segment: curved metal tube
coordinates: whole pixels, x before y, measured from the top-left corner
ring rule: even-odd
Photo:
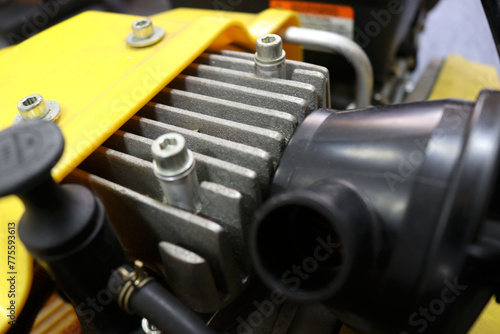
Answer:
[[[289,27],[280,34],[285,42],[295,44],[300,44],[314,50],[340,54],[346,58],[352,65],[356,73],[356,92],[355,103],[357,108],[364,108],[370,105],[373,89],[373,70],[369,59],[363,49],[357,44],[351,40],[341,35],[324,31],[297,27]]]

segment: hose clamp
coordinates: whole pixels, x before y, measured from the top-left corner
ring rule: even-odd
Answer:
[[[125,283],[119,294],[118,303],[120,307],[127,312],[133,314],[129,307],[129,302],[131,297],[135,290],[141,288],[154,279],[153,277],[148,277],[143,269],[143,265],[142,261],[136,260],[134,263],[134,270],[130,272],[127,268],[123,267],[118,268],[117,272]]]

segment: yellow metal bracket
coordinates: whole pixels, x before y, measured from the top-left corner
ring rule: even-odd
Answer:
[[[455,98],[465,100],[476,101],[481,90],[486,89],[500,89],[498,74],[494,67],[471,61],[468,60],[458,55],[449,55],[446,59],[431,93],[429,100],[434,100],[451,98]]]

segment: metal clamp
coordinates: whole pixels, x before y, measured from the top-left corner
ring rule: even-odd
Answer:
[[[155,280],[151,277],[148,277],[143,270],[143,263],[137,259],[134,263],[134,271],[128,271],[125,267],[121,267],[116,270],[125,283],[119,295],[118,302],[120,308],[131,314],[133,313],[128,306],[130,298],[137,288],[139,289],[146,285],[150,281]]]
[[[162,332],[149,322],[148,319],[144,318],[143,317],[141,324],[141,326],[145,334],[162,334]]]

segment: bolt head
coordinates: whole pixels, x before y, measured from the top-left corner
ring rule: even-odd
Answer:
[[[19,101],[17,108],[20,114],[23,119],[41,119],[47,114],[48,110],[46,103],[42,96],[38,94],[34,94],[25,97]]]
[[[150,37],[154,32],[154,28],[151,19],[147,18],[143,18],[133,22],[132,26],[133,34],[138,38],[142,38],[144,39]]]
[[[132,23],[132,32],[127,36],[126,41],[130,46],[135,47],[144,47],[152,45],[158,43],[164,37],[165,33],[163,28],[154,26],[151,19],[147,18],[142,18]]]
[[[257,40],[256,47],[256,57],[259,61],[264,62],[272,62],[279,61],[285,58],[285,52],[282,45],[282,40],[280,36],[275,34],[270,34],[259,37]]]
[[[194,159],[191,152],[187,148],[185,138],[181,135],[177,133],[167,133],[157,138],[151,148],[154,161],[154,165],[156,174],[161,177],[162,176],[169,177],[182,174],[189,170],[194,165]]]
[[[14,119],[14,123],[18,123],[23,121],[36,119],[56,122],[57,121],[61,113],[60,107],[58,103],[54,101],[46,101],[41,95],[37,94],[32,94],[21,99],[17,106],[19,113]]]

